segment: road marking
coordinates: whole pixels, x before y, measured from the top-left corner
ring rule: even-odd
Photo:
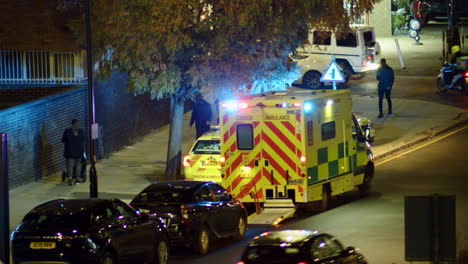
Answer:
[[[461,131],[467,128],[468,128],[468,126],[465,126],[442,136],[438,137],[433,140],[430,140],[430,141],[411,149],[397,155],[384,160],[379,162],[376,162],[375,166],[377,166],[385,163],[398,158],[402,156],[417,150],[431,144],[439,141],[445,138]]]

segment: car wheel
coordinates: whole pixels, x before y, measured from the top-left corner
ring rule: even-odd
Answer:
[[[445,86],[442,80],[442,78],[437,78],[437,88],[438,88],[440,92],[444,93],[448,90]]]
[[[208,229],[205,225],[196,233],[194,241],[194,249],[198,254],[203,255],[207,254],[209,250],[210,244],[210,237]]]
[[[155,264],[166,264],[168,263],[169,253],[168,242],[167,244],[166,240],[163,239],[157,243],[155,247],[155,255],[156,253],[155,260]]]
[[[245,217],[241,216],[240,215],[237,227],[237,232],[235,236],[234,235],[234,239],[239,240],[243,239],[247,228],[247,222]]]
[[[116,263],[114,259],[114,257],[112,253],[108,251],[106,251],[101,257],[99,260],[99,264],[112,264]]]
[[[304,75],[303,80],[302,82],[306,89],[321,89],[323,88],[323,84],[320,80],[320,79],[322,75],[320,72],[313,70],[314,71],[309,71]]]
[[[327,185],[323,185],[322,195],[321,204],[321,211],[325,211],[328,210],[330,201],[331,195],[330,187]]]
[[[337,64],[339,67],[342,73],[343,77],[345,80],[346,83],[350,78],[352,73],[352,71],[348,63],[344,61],[338,61]]]
[[[374,171],[374,167],[373,163],[368,163],[365,170],[363,182],[362,184],[358,186],[358,190],[361,197],[365,197],[369,195],[371,187],[371,182],[373,177]]]

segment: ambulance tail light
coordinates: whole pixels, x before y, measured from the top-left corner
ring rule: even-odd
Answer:
[[[293,103],[293,106],[296,108],[300,108],[301,107],[301,103]]]
[[[183,159],[183,166],[185,167],[189,167],[191,166],[190,159],[190,155],[185,155]]]
[[[302,156],[300,157],[301,165],[304,166],[306,161],[306,157],[304,156]]]

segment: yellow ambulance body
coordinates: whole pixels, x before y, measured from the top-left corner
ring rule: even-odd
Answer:
[[[221,174],[223,186],[245,204],[250,203],[261,204],[270,199],[291,199],[297,208],[310,202],[321,201],[323,209],[327,208],[330,197],[350,191],[357,187],[363,195],[367,194],[374,171],[371,149],[363,134],[362,130],[352,112],[352,98],[349,90],[330,90],[312,91],[300,91],[270,92],[266,94],[249,96],[232,101],[224,101],[220,103]]]

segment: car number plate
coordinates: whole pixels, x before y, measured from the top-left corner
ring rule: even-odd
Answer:
[[[56,243],[54,242],[31,242],[30,244],[30,248],[33,249],[54,249],[56,247]]]

